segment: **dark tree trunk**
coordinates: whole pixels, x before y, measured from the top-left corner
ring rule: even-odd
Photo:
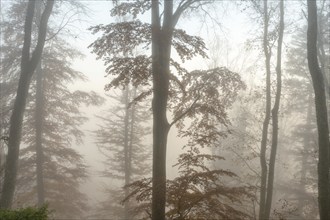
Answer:
[[[16,98],[14,104],[12,115],[10,119],[9,137],[8,148],[8,153],[6,161],[5,174],[0,203],[0,208],[10,208],[12,203],[14,193],[16,184],[17,168],[18,164],[19,150],[21,140],[22,122],[26,104],[26,100],[32,76],[41,58],[47,31],[47,24],[55,1],[48,0],[44,11],[42,14],[39,28],[37,45],[30,58],[32,26],[35,8],[35,1],[33,0],[28,1],[27,13],[24,28],[24,42],[22,52],[21,69],[21,73],[17,90]]]
[[[259,219],[265,219],[266,191],[267,176],[268,170],[267,172],[266,150],[267,145],[268,129],[270,120],[271,108],[271,102],[270,79],[270,73],[271,75],[270,67],[270,63],[271,55],[269,46],[268,41],[268,27],[269,21],[267,0],[264,0],[264,23],[263,44],[263,48],[265,56],[266,76],[266,109],[262,132],[261,149],[260,153],[261,175],[260,198],[259,215]]]
[[[173,30],[172,26],[173,2],[172,0],[164,1],[164,18],[162,28],[160,23],[159,4],[159,0],[152,0],[152,64],[153,86],[153,99],[152,103],[153,119],[153,161],[152,184],[152,220],[165,220],[166,186],[166,154],[167,138],[169,130],[169,125],[166,113],[167,107],[169,84],[169,70],[171,47],[171,42]]]
[[[44,159],[42,141],[42,131],[44,115],[43,112],[44,111],[43,102],[44,97],[43,94],[43,77],[41,65],[41,61],[36,70],[36,100],[35,121],[36,143],[36,163],[37,185],[37,190],[38,206],[40,207],[45,204],[44,203],[44,192],[43,171],[43,165]]]
[[[270,219],[270,213],[272,204],[273,190],[274,176],[275,170],[276,156],[278,144],[278,128],[279,130],[278,121],[278,115],[279,111],[281,94],[282,84],[281,62],[282,52],[282,47],[284,27],[284,4],[283,0],[280,0],[280,15],[279,34],[277,51],[277,55],[276,76],[277,74],[276,83],[277,83],[275,100],[274,105],[272,111],[272,142],[270,156],[268,176],[267,191],[266,195],[265,214],[265,219]]]
[[[324,28],[325,24],[321,21],[323,20],[321,19],[319,19],[318,23],[317,44],[318,52],[318,56],[320,64],[321,71],[323,75],[324,82],[326,91],[326,97],[329,98],[330,94],[329,78],[326,75],[326,60],[329,58],[327,58],[324,46],[324,37],[322,31],[325,27]],[[322,16],[322,11],[324,10],[321,10],[320,15],[319,17],[321,18]],[[325,3],[324,1],[323,4]]]
[[[318,168],[318,193],[319,209],[320,219],[323,220],[330,219],[330,212],[329,179],[329,150],[330,146],[329,139],[329,132],[327,111],[325,91],[324,79],[318,62],[317,55],[317,9],[315,0],[307,0],[308,10],[308,20],[307,43],[307,54],[309,70],[312,78],[313,85],[315,96],[315,104],[318,134],[319,155]]]
[[[168,121],[166,113],[167,107],[169,89],[170,63],[172,40],[174,28],[183,12],[199,0],[187,1],[178,7],[173,14],[173,0],[165,0],[161,2],[164,7],[162,15],[163,19],[163,23],[161,24],[159,9],[160,0],[152,0],[151,10],[152,36],[152,65],[153,87],[153,98],[152,102],[153,122],[153,161],[152,184],[152,211],[151,215],[153,220],[165,220],[166,188],[166,149],[168,133],[171,126]]]

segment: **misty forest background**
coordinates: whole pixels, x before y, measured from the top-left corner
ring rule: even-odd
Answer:
[[[47,204],[52,219],[320,219],[330,219],[330,146],[329,142],[330,62],[330,2],[326,0],[289,1],[281,0],[204,1],[196,0],[69,1],[55,0],[1,0],[1,17],[0,132],[0,209],[16,209],[24,207],[42,207]]]

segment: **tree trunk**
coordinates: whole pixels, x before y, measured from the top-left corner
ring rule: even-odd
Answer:
[[[159,0],[152,0],[152,64],[153,86],[153,99],[152,103],[153,119],[153,161],[152,184],[152,220],[165,220],[166,186],[166,154],[167,138],[169,130],[169,125],[166,113],[167,107],[169,84],[169,69],[171,49],[171,43],[173,30],[172,26],[173,2],[172,0],[164,1],[164,18],[162,28],[160,23],[159,4]]]
[[[306,178],[308,166],[308,157],[310,156],[308,153],[312,146],[311,145],[311,141],[309,136],[304,134],[303,139],[303,147],[302,154],[301,167],[300,188],[301,192],[304,193],[304,197],[300,197],[298,200],[298,206],[300,213],[299,212],[299,216],[302,220],[304,218],[303,213],[303,208],[306,204],[306,197],[307,193],[306,188]],[[312,115],[312,96],[310,92],[308,95],[308,109],[306,115],[306,122],[304,131],[306,134],[310,133],[311,129]]]
[[[125,184],[129,184],[131,183],[132,173],[132,162],[133,156],[132,156],[134,137],[135,139],[135,104],[131,104],[130,111],[127,111],[127,115],[128,113],[130,117],[129,125],[127,153],[127,169],[125,175]],[[125,219],[131,219],[132,217],[129,212],[130,210],[129,202],[128,200],[125,204]],[[133,98],[134,98],[136,94],[136,89],[134,86],[130,91],[131,95],[129,95]],[[125,189],[125,196],[127,197],[129,194],[129,188]],[[126,107],[128,107],[129,103],[128,101]]]
[[[131,109],[131,113],[130,130],[130,134],[129,141],[130,139],[129,146],[129,171],[128,175],[129,177],[129,184],[131,181],[132,169],[132,165],[133,151],[132,153],[133,148],[133,144],[135,137],[135,113],[136,107],[135,109],[135,104],[132,104]],[[132,95],[130,95],[134,98],[136,95],[136,89],[134,86],[132,89]]]
[[[36,88],[35,115],[35,119],[36,151],[36,168],[37,184],[37,188],[38,208],[45,204],[44,203],[45,198],[44,197],[44,192],[43,171],[43,166],[44,160],[43,156],[42,137],[42,131],[44,116],[43,112],[44,106],[43,108],[44,101],[43,103],[44,98],[43,91],[43,83],[42,62],[41,59],[36,69]],[[41,0],[36,1],[36,17],[40,24],[41,14],[41,10],[42,4]]]
[[[281,94],[282,84],[281,62],[282,52],[282,47],[284,27],[284,4],[283,0],[280,0],[280,15],[279,34],[277,52],[277,58],[276,73],[277,77],[276,80],[277,84],[276,91],[275,102],[272,111],[272,127],[273,125],[272,134],[272,142],[270,156],[268,176],[267,191],[266,195],[265,214],[265,219],[270,219],[270,213],[272,204],[273,190],[274,176],[275,170],[276,156],[278,144],[278,128],[279,130],[278,121],[278,115],[279,111]]]
[[[42,131],[44,116],[43,111],[43,98],[44,100],[43,91],[43,78],[41,66],[41,62],[40,62],[36,70],[36,100],[35,121],[36,143],[36,166],[37,182],[37,186],[38,206],[41,207],[44,203],[44,192],[43,171],[43,165],[44,159],[42,141]]]
[[[324,27],[325,25],[320,18],[318,22],[317,45],[317,49],[319,61],[321,66],[320,66],[324,81],[326,92],[326,98],[329,98],[330,94],[329,78],[326,75],[326,60],[329,58],[327,58],[324,46],[324,37],[322,31],[325,27]],[[321,18],[322,16],[322,10],[319,17]]]
[[[307,0],[308,10],[308,19],[307,42],[307,53],[308,65],[309,69],[312,79],[315,97],[315,106],[317,123],[318,133],[319,156],[318,167],[318,193],[319,211],[320,219],[323,220],[330,219],[330,210],[329,181],[329,150],[330,146],[329,139],[329,132],[327,111],[324,80],[318,61],[317,56],[317,9],[315,0]]]
[[[130,114],[129,109],[129,95],[130,89],[128,84],[127,84],[124,96],[125,102],[125,108],[124,127],[124,144],[125,170],[125,186],[129,184],[130,182],[130,178],[129,174],[130,170],[129,163],[130,165],[129,150],[129,118]],[[129,206],[128,202],[125,202],[124,207],[124,220],[129,219]],[[127,188],[125,188],[125,197],[126,199],[129,194],[129,189]]]
[[[39,28],[37,45],[30,58],[30,53],[32,30],[32,25],[35,7],[35,1],[33,0],[28,1],[27,13],[24,28],[24,42],[22,52],[21,69],[21,73],[17,90],[16,98],[14,104],[12,115],[10,119],[8,150],[8,154],[6,160],[5,174],[0,203],[0,208],[10,208],[12,203],[16,182],[17,170],[22,127],[23,117],[25,109],[28,92],[32,76],[41,58],[46,36],[48,20],[55,2],[51,0],[47,1],[45,9],[42,15]]]
[[[271,107],[270,80],[270,61],[271,55],[268,42],[268,26],[269,20],[268,11],[267,0],[264,0],[264,23],[263,44],[263,48],[265,56],[266,74],[266,110],[263,125],[260,156],[261,172],[260,200],[259,215],[259,219],[265,219],[266,192],[267,174],[266,150],[267,144],[268,128],[270,120]]]

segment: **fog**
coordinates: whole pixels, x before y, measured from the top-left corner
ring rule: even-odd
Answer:
[[[14,123],[15,101],[20,89],[19,81],[24,72],[22,61],[27,39],[24,34],[28,1],[5,0],[0,2],[1,19],[0,134],[1,209],[13,209],[48,206],[50,219],[307,219],[324,219],[327,203],[322,200],[322,189],[329,189],[329,167],[325,178],[319,178],[322,164],[329,164],[329,155],[323,158],[322,151],[315,109],[315,81],[308,66],[307,51],[307,24],[308,14],[306,1],[284,1],[284,26],[281,26],[281,1],[173,1],[173,5],[159,0],[159,33],[151,14],[156,11],[149,1],[56,1],[50,15],[45,42],[39,64],[31,73],[22,122],[18,129],[12,129]],[[330,5],[328,1],[318,0],[317,5],[318,24],[316,58],[322,78],[318,85],[326,90],[323,92],[327,116],[322,118],[329,126],[330,34]],[[27,62],[32,62],[38,43],[46,1],[37,0],[31,26],[30,46]],[[11,146],[10,137],[17,137],[19,152],[16,163],[8,163]],[[10,183],[10,164],[16,164],[14,181]],[[181,7],[183,11],[175,22],[175,11]],[[173,14],[168,15],[165,7],[173,7]],[[328,186],[322,188],[321,182],[327,178]],[[19,136],[12,136],[17,131]]]

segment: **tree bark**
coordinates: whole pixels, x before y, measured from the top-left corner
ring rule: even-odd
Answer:
[[[152,65],[153,87],[153,98],[152,102],[153,122],[153,160],[152,183],[152,220],[165,220],[166,187],[166,154],[167,138],[169,130],[169,125],[166,113],[167,107],[169,84],[169,69],[171,49],[171,43],[173,30],[171,22],[173,11],[173,1],[171,0],[164,1],[164,18],[162,28],[160,23],[159,4],[159,0],[152,0]]]
[[[308,12],[308,19],[307,42],[307,53],[308,65],[309,69],[312,79],[315,97],[315,106],[317,123],[318,133],[319,156],[318,167],[318,193],[319,211],[320,219],[323,220],[330,219],[330,210],[329,181],[329,150],[330,146],[329,139],[329,132],[327,111],[324,80],[318,61],[317,56],[317,11],[316,0],[307,0]]]
[[[277,55],[276,76],[277,74],[276,83],[277,83],[275,100],[274,105],[272,111],[272,127],[273,125],[272,134],[272,142],[270,156],[268,176],[267,191],[266,195],[265,214],[265,219],[270,219],[270,213],[272,204],[273,190],[274,177],[275,171],[276,156],[278,144],[278,132],[279,128],[278,123],[278,116],[280,104],[282,84],[281,62],[282,52],[282,47],[284,27],[284,4],[283,0],[280,0],[280,15],[279,34],[277,51]]]
[[[44,46],[47,30],[48,20],[55,2],[51,0],[47,1],[45,9],[41,16],[37,44],[30,58],[30,55],[33,17],[35,13],[35,1],[33,0],[28,1],[27,13],[24,28],[24,40],[22,52],[21,67],[21,72],[17,90],[16,98],[14,104],[12,115],[10,119],[8,150],[8,154],[6,160],[4,181],[2,191],[0,203],[0,208],[10,208],[12,203],[16,182],[17,170],[22,127],[23,117],[25,109],[28,92],[32,76],[41,58]]]
[[[271,102],[270,79],[270,73],[271,75],[270,67],[270,63],[271,55],[269,46],[268,41],[268,26],[269,22],[268,7],[267,0],[264,0],[264,23],[263,44],[263,48],[265,56],[266,76],[266,110],[263,125],[260,156],[261,172],[260,198],[259,215],[259,219],[265,219],[266,192],[267,174],[266,150],[267,144],[268,128],[269,126],[271,110]]]

